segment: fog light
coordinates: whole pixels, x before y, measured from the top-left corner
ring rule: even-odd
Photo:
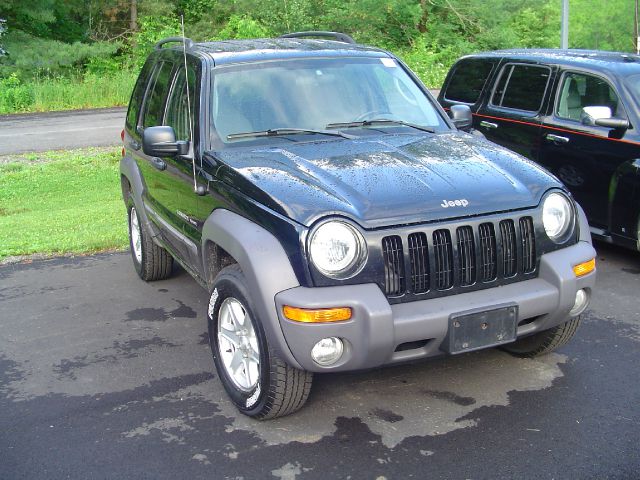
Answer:
[[[339,360],[343,353],[344,348],[342,340],[336,337],[329,337],[321,340],[315,344],[311,351],[311,356],[316,363],[322,366],[328,366],[333,364]]]
[[[570,316],[573,317],[580,315],[586,308],[589,302],[589,295],[585,289],[581,289],[576,292],[576,296],[574,305],[570,312]]]

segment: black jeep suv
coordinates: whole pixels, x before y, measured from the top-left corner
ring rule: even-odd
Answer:
[[[578,50],[506,50],[471,55],[461,59],[451,69],[439,96],[439,102],[446,108],[456,105],[467,105],[473,110],[474,126],[490,140],[513,150],[541,164],[559,177],[584,208],[594,237],[640,251],[640,101],[640,56],[622,53]]]
[[[182,38],[162,40],[144,65],[131,99],[123,133],[122,189],[128,212],[133,263],[142,280],[158,280],[170,275],[174,258],[209,292],[208,319],[210,343],[220,380],[238,409],[251,417],[274,418],[300,409],[308,396],[313,372],[354,370],[501,345],[513,354],[529,356],[547,352],[565,343],[576,330],[595,281],[594,253],[585,216],[561,183],[521,156],[456,129],[471,122],[469,107],[453,108],[451,121],[411,71],[399,60],[384,50],[359,45],[343,34],[313,32],[285,38],[198,43]]]

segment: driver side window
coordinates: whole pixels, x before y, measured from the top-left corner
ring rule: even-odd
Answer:
[[[591,75],[579,73],[567,73],[564,77],[557,103],[555,113],[557,117],[572,120],[579,122],[581,118],[582,108],[590,106],[605,106],[610,108],[613,116],[619,116],[618,113],[619,102],[616,94],[612,87],[604,80],[598,77]]]

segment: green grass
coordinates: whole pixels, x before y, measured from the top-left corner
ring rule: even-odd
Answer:
[[[125,207],[121,198],[118,163],[120,154],[112,149],[99,149],[93,148],[59,152],[50,152],[0,158],[0,260],[6,257],[39,253],[49,254],[82,253],[116,249],[125,249],[128,245]]]
[[[25,112],[33,112],[122,106],[127,104],[137,76],[135,72],[125,70],[107,75],[89,75],[72,77],[50,78],[21,82],[16,76],[0,80],[0,114],[7,114]]]

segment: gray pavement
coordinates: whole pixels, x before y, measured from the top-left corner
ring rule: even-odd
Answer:
[[[14,154],[35,151],[59,150],[92,146],[108,146],[121,144],[120,133],[124,126],[125,108],[101,109],[0,116],[0,155]]]
[[[238,414],[229,403],[215,374],[207,343],[205,314],[207,294],[179,268],[171,279],[147,284],[137,278],[127,253],[37,261],[0,267],[0,478],[205,478],[228,479],[277,478],[284,479],[507,478],[636,479],[640,470],[640,388],[640,319],[636,302],[640,278],[640,255],[608,246],[598,246],[598,286],[593,303],[575,339],[556,353],[535,360],[516,359],[497,349],[367,372],[317,376],[308,404],[297,414],[270,422],[256,422]]]

